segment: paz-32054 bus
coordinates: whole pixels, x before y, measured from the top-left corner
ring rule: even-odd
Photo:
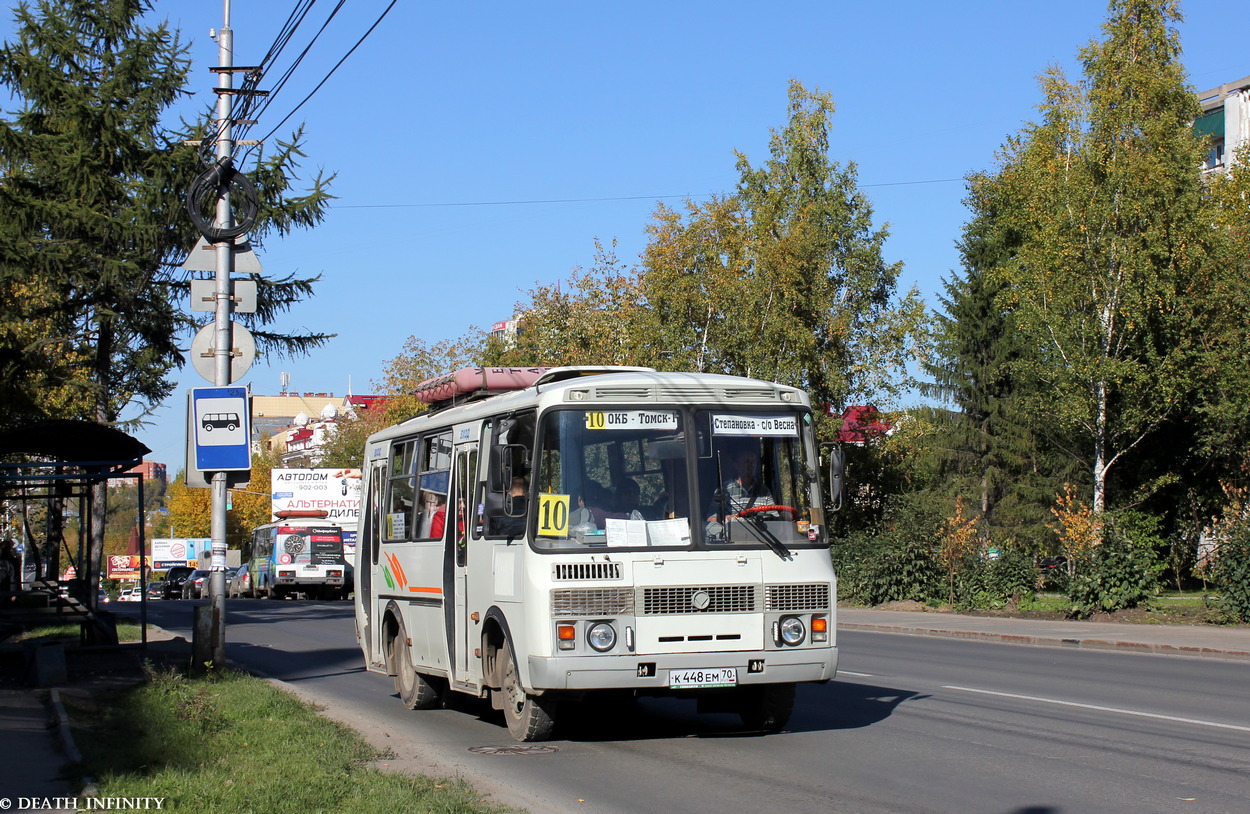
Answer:
[[[362,520],[355,571],[357,632],[368,670],[392,675],[402,702],[412,709],[435,707],[445,691],[491,698],[517,740],[541,740],[551,735],[562,703],[601,690],[698,697],[701,710],[738,712],[747,727],[773,732],[788,723],[797,682],[827,682],[836,675],[836,584],[830,556],[810,401],[800,389],[724,375],[665,373],[643,368],[468,368],[424,383],[417,392],[433,409],[372,436],[366,445]]]

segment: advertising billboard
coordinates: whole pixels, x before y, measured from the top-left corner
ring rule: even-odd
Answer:
[[[121,580],[138,580],[140,576],[141,557],[134,555],[107,555],[106,560],[106,578]]]
[[[211,538],[154,538],[151,542],[152,569],[161,570],[176,566],[194,565],[203,552],[211,552]]]
[[[325,511],[324,520],[354,528],[358,522],[361,498],[361,474],[359,469],[306,468],[302,469],[273,469],[271,475],[272,519],[277,520],[283,516],[292,517],[296,516],[313,517],[315,512]],[[295,512],[280,516],[279,512]]]

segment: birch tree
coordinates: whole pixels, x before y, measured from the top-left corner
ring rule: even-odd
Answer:
[[[1200,110],[1179,63],[1178,4],[1169,0],[1112,0],[1102,39],[1081,50],[1084,79],[1072,83],[1055,67],[1043,74],[1041,119],[1005,146],[1001,170],[992,181],[1022,239],[1014,259],[1000,267],[1001,302],[1019,328],[1025,351],[1015,365],[1016,373],[1038,383],[1030,398],[1040,428],[1057,443],[1077,439],[1066,451],[1087,466],[1095,514],[1107,509],[1110,475],[1128,453],[1146,443],[1192,396],[1202,363],[1204,329],[1194,305],[1210,268],[1207,251],[1212,226],[1204,207],[1199,171],[1202,146],[1189,127]]]
[[[815,401],[840,409],[852,402],[894,400],[911,382],[906,364],[925,344],[924,304],[914,289],[899,297],[896,290],[902,264],[885,262],[882,252],[888,229],[874,226],[872,205],[858,188],[855,163],[840,164],[830,158],[829,130],[835,107],[830,94],[790,82],[787,126],[771,134],[768,159],[756,167],[745,154],[737,153],[737,192],[702,204],[687,202],[684,215],[661,205],[657,211],[643,259],[642,288],[654,322],[648,333],[663,338],[681,367],[782,381],[807,388]]]

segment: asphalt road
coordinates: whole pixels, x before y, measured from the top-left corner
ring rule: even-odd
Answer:
[[[388,678],[366,673],[355,642],[350,603],[232,600],[227,603],[227,653],[233,661],[319,697],[339,716],[391,747],[395,768],[459,775],[505,802],[539,812],[704,812],[754,814],[758,812],[1003,812],[1039,814],[1066,812],[1231,812],[1250,810],[1250,668],[1243,662],[1061,649],[847,631],[839,633],[840,673],[835,683],[800,687],[794,718],[784,734],[765,736],[742,732],[734,715],[698,715],[690,702],[644,699],[631,708],[584,704],[571,708],[555,741],[532,748],[512,742],[499,714],[472,700],[438,711],[411,712],[401,707]],[[163,628],[189,637],[192,601],[150,602],[149,618]]]

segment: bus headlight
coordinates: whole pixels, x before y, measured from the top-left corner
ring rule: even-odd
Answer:
[[[790,616],[783,618],[780,622],[779,632],[781,641],[786,645],[793,646],[801,644],[806,639],[806,629],[802,621],[798,617]]]
[[[587,632],[587,641],[592,648],[599,652],[605,652],[610,650],[615,646],[617,635],[612,625],[605,622],[600,622],[592,625]]]

